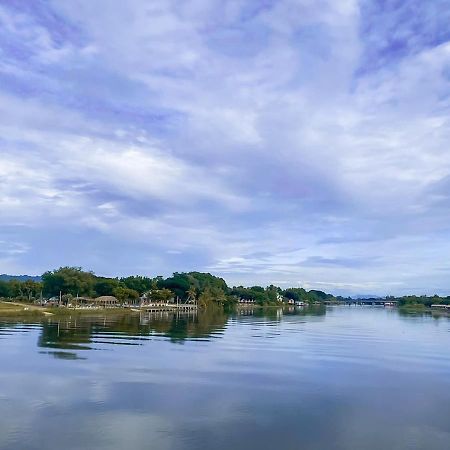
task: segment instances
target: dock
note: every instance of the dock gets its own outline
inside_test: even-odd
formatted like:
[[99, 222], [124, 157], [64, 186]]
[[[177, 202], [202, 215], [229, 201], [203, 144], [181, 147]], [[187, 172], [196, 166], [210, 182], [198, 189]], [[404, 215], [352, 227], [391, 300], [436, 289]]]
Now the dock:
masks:
[[197, 311], [198, 306], [194, 304], [167, 304], [163, 305], [145, 305], [138, 307], [132, 309], [147, 312], [175, 312], [179, 311], [182, 312]]

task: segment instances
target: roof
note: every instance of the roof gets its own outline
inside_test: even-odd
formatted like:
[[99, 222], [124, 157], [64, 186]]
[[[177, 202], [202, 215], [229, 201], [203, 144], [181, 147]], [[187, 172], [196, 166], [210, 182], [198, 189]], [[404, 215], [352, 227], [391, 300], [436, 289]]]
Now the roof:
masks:
[[95, 302], [118, 302], [118, 300], [116, 297], [112, 296], [101, 296], [94, 299]]

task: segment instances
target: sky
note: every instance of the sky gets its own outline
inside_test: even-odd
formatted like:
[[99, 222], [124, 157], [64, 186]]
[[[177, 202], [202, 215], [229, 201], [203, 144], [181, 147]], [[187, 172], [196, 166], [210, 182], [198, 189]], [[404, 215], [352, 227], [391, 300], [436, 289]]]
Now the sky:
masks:
[[174, 271], [205, 271], [224, 277], [229, 284], [299, 286], [345, 295], [372, 294], [450, 294], [450, 0], [126, 0], [0, 0], [0, 273], [36, 274], [65, 265], [76, 265], [106, 276], [137, 274], [169, 276]]

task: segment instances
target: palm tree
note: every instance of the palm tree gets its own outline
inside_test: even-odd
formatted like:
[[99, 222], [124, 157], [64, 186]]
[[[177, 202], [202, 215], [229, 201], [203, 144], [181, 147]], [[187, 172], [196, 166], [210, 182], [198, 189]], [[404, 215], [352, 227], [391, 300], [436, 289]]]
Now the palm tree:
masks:
[[187, 303], [194, 303], [195, 305], [196, 297], [196, 290], [192, 285], [187, 292], [186, 290], [187, 298]]

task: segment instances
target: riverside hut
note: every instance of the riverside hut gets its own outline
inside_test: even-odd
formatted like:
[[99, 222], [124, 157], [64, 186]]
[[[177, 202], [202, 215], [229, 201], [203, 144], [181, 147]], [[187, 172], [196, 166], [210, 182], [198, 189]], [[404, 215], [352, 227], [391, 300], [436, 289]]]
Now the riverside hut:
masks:
[[93, 304], [98, 307], [116, 307], [120, 306], [120, 302], [119, 301], [116, 297], [112, 296], [101, 296], [99, 297], [98, 297], [93, 300]]

